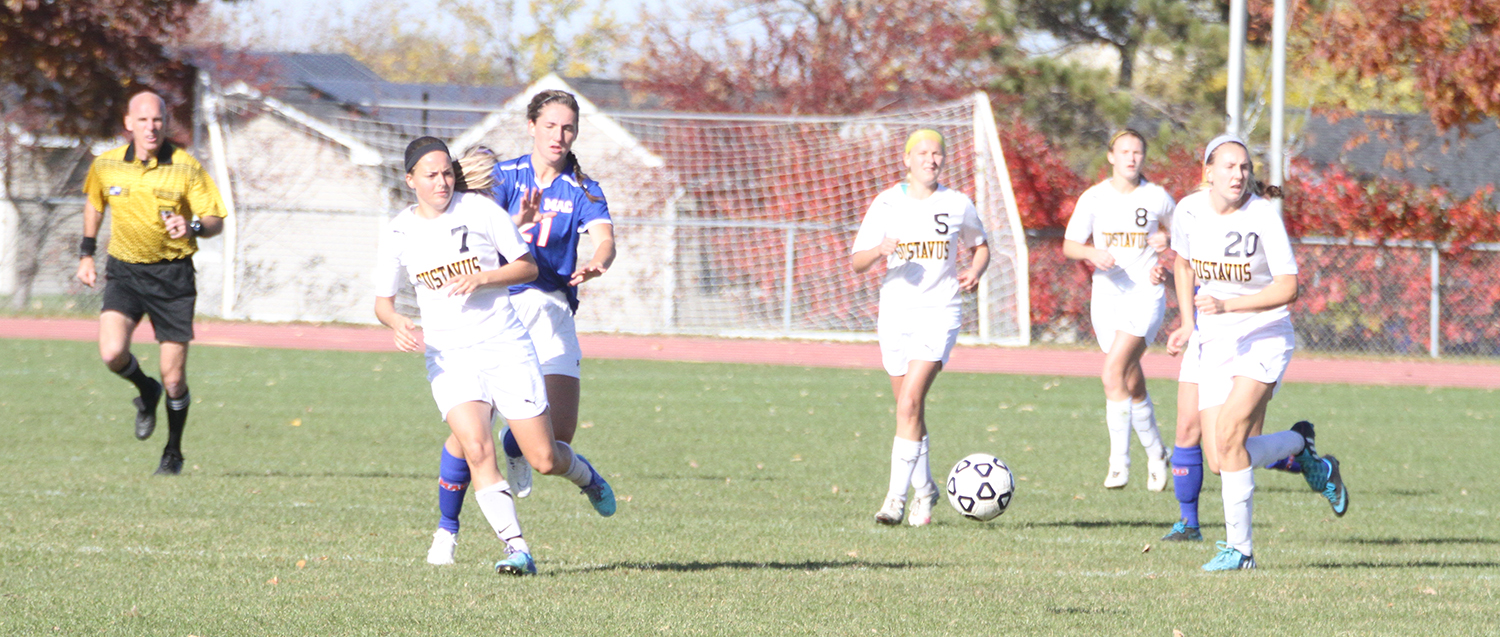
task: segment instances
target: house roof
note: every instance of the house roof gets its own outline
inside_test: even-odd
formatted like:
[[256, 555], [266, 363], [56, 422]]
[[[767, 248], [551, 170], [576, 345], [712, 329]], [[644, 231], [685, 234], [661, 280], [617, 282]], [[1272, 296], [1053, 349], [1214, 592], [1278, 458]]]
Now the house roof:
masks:
[[1318, 165], [1340, 164], [1360, 176], [1403, 180], [1426, 186], [1441, 186], [1457, 197], [1468, 197], [1484, 186], [1495, 186], [1500, 180], [1500, 122], [1490, 120], [1468, 127], [1466, 138], [1457, 130], [1439, 131], [1426, 114], [1365, 113], [1333, 121], [1326, 116], [1311, 115], [1302, 131], [1305, 142], [1300, 156]]

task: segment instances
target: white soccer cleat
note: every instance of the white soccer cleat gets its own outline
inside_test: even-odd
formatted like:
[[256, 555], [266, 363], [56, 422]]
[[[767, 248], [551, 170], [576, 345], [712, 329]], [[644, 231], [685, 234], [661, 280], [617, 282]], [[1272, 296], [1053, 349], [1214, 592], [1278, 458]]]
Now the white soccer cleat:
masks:
[[1149, 491], [1158, 492], [1163, 491], [1166, 487], [1170, 473], [1167, 459], [1163, 458], [1161, 459], [1148, 459], [1148, 470], [1147, 487]]
[[888, 525], [896, 525], [900, 524], [904, 516], [905, 503], [903, 499], [897, 496], [891, 496], [886, 499], [882, 508], [875, 516], [875, 521], [881, 524]]
[[1123, 488], [1128, 484], [1129, 478], [1129, 466], [1112, 462], [1103, 484], [1104, 488], [1114, 489]]
[[444, 529], [438, 529], [433, 536], [433, 541], [427, 556], [427, 563], [435, 565], [450, 565], [454, 563], [454, 556], [456, 545], [456, 535]]
[[908, 524], [913, 527], [924, 526], [931, 523], [932, 512], [934, 504], [938, 496], [936, 491], [927, 496], [916, 495], [912, 501], [910, 511], [907, 517]]
[[514, 496], [518, 498], [524, 498], [530, 494], [532, 485], [532, 467], [524, 456], [517, 458], [511, 458], [501, 450], [506, 459], [506, 479]]

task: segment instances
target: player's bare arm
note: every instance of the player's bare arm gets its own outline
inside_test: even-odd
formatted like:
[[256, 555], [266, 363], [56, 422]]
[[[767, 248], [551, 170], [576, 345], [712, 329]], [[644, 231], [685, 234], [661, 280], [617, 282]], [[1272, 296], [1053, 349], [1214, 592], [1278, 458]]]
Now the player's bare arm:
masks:
[[1250, 295], [1228, 299], [1218, 299], [1205, 294], [1196, 295], [1194, 305], [1200, 313], [1208, 315], [1236, 312], [1258, 312], [1283, 306], [1295, 301], [1299, 293], [1299, 286], [1296, 275], [1278, 275], [1273, 277], [1272, 283], [1263, 290]]
[[891, 237], [885, 237], [879, 246], [855, 253], [852, 257], [853, 270], [858, 273], [866, 272], [877, 262], [887, 257], [894, 252], [899, 243], [898, 239]]
[[[90, 239], [96, 239], [102, 223], [103, 215], [102, 211], [95, 209], [91, 202], [86, 202], [84, 209], [84, 222], [83, 237], [86, 242], [93, 243]], [[75, 278], [88, 287], [93, 288], [97, 281], [97, 273], [95, 267], [95, 260], [92, 254], [82, 253], [80, 257], [79, 263]]]
[[376, 297], [375, 308], [375, 313], [379, 321], [394, 331], [393, 341], [399, 350], [407, 352], [416, 352], [423, 350], [423, 344], [419, 334], [419, 330], [409, 318], [397, 312], [395, 308], [394, 297]]
[[481, 287], [488, 286], [507, 287], [532, 281], [537, 277], [538, 268], [532, 256], [527, 254], [496, 269], [452, 277], [440, 289], [445, 290], [449, 296], [469, 294]]
[[574, 272], [569, 281], [569, 285], [576, 286], [606, 273], [611, 266], [617, 254], [616, 244], [613, 235], [613, 225], [608, 223], [599, 223], [588, 229], [588, 233], [593, 239], [596, 245], [593, 256], [590, 261]]
[[[1176, 281], [1176, 291], [1179, 309], [1193, 307], [1194, 291], [1196, 284], [1196, 275], [1187, 259], [1177, 255], [1174, 262], [1174, 277]], [[1193, 332], [1195, 327], [1195, 317], [1193, 312], [1187, 311], [1180, 311], [1181, 325], [1168, 336], [1167, 350], [1170, 355], [1175, 356], [1182, 351]]]
[[980, 244], [971, 251], [971, 267], [958, 274], [958, 282], [963, 292], [973, 292], [978, 286], [979, 282], [987, 267], [990, 258], [988, 244]]
[[1096, 248], [1074, 241], [1065, 239], [1063, 245], [1064, 257], [1075, 260], [1082, 260], [1098, 270], [1107, 270], [1115, 267], [1115, 259], [1108, 251]]

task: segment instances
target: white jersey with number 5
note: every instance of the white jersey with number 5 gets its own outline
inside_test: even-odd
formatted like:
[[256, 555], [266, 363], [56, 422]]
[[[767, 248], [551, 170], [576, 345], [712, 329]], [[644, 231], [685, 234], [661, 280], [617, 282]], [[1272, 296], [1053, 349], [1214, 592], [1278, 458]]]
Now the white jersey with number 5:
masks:
[[[1217, 214], [1210, 205], [1209, 192], [1204, 190], [1185, 197], [1176, 209], [1172, 238], [1172, 248], [1192, 265], [1199, 288], [1198, 292], [1221, 300], [1251, 295], [1268, 287], [1276, 276], [1297, 274], [1298, 268], [1283, 221], [1270, 201], [1253, 195], [1238, 209], [1228, 214]], [[1257, 312], [1235, 312], [1199, 316], [1197, 324], [1205, 339], [1244, 333], [1281, 321], [1290, 322], [1289, 309], [1283, 306]]]
[[1089, 188], [1079, 197], [1065, 231], [1064, 238], [1082, 244], [1091, 239], [1094, 247], [1109, 252], [1115, 261], [1115, 266], [1107, 270], [1095, 270], [1093, 277], [1093, 292], [1095, 296], [1108, 295], [1139, 294], [1149, 297], [1164, 297], [1164, 286], [1150, 282], [1150, 271], [1157, 261], [1155, 250], [1147, 245], [1147, 238], [1157, 232], [1163, 223], [1170, 225], [1174, 201], [1165, 189], [1153, 183], [1142, 181], [1131, 193], [1121, 193], [1106, 180]]
[[510, 341], [528, 338], [510, 303], [507, 287], [485, 286], [465, 295], [451, 296], [440, 288], [454, 276], [498, 269], [503, 264], [528, 255], [528, 249], [505, 211], [484, 195], [457, 192], [447, 210], [434, 220], [418, 216], [413, 205], [394, 216], [381, 238], [375, 277], [376, 296], [395, 297], [403, 268], [415, 289], [422, 320], [424, 340], [429, 350], [463, 347], [502, 337]]
[[883, 314], [885, 308], [924, 308], [956, 306], [961, 304], [960, 288], [957, 279], [957, 255], [960, 250], [970, 249], [985, 243], [986, 236], [975, 206], [965, 194], [942, 186], [922, 200], [906, 195], [907, 185], [902, 183], [885, 190], [874, 199], [863, 220], [852, 247], [850, 254], [878, 247], [887, 236], [900, 242], [886, 262], [888, 270], [881, 287], [880, 304]]

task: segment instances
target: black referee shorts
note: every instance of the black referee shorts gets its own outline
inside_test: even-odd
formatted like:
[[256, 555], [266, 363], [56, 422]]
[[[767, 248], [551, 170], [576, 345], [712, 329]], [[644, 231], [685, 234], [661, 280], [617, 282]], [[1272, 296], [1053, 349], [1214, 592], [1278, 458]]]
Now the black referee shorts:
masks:
[[195, 272], [191, 257], [146, 264], [125, 262], [110, 257], [106, 265], [102, 310], [119, 312], [138, 322], [143, 315], [150, 315], [157, 342], [188, 342], [194, 338], [193, 323], [196, 298]]

